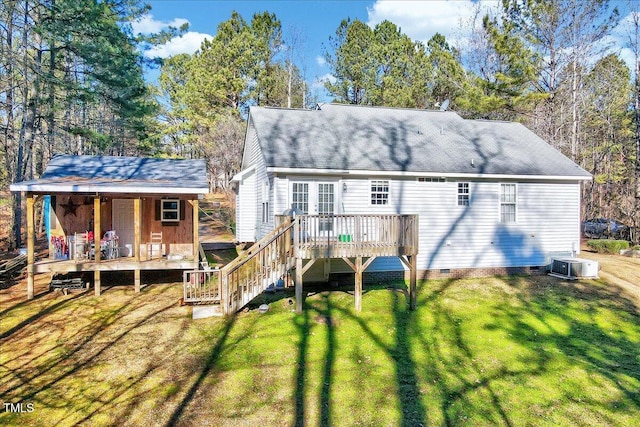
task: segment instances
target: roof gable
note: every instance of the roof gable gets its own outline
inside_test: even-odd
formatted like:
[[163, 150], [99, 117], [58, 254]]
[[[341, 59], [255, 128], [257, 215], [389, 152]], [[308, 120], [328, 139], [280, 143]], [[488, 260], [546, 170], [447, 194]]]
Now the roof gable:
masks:
[[587, 178], [591, 175], [563, 155], [521, 124], [506, 122], [467, 120], [452, 112], [371, 107], [332, 104], [323, 106], [321, 110], [299, 110], [251, 107], [250, 117], [268, 168], [322, 169], [333, 170], [498, 175], [561, 176]]

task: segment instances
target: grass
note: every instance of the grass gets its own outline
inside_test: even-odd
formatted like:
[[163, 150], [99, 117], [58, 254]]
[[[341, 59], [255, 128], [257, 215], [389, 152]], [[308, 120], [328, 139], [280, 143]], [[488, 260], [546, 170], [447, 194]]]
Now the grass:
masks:
[[[0, 412], [1, 425], [97, 425], [334, 426], [503, 425], [514, 426], [603, 425], [622, 426], [637, 425], [640, 415], [640, 302], [607, 280], [567, 282], [546, 276], [426, 281], [419, 286], [418, 311], [408, 311], [403, 284], [366, 286], [362, 313], [354, 313], [351, 289], [326, 290], [309, 288], [303, 315], [292, 313], [292, 293], [281, 293], [257, 298], [249, 309], [230, 318], [191, 319], [191, 308], [177, 305], [182, 290], [179, 284], [150, 285], [137, 295], [130, 287], [114, 286], [97, 299], [91, 292], [67, 295], [45, 293], [29, 303], [23, 300], [24, 287], [1, 291], [0, 360], [0, 393], [3, 402], [34, 403], [33, 413]], [[257, 306], [267, 301], [270, 312], [259, 315]]]

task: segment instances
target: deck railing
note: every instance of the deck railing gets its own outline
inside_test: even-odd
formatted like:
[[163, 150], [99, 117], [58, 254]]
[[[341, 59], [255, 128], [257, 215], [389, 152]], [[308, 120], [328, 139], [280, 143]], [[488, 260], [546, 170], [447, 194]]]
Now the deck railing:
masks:
[[292, 240], [292, 233], [295, 223], [285, 220], [270, 233], [234, 260], [221, 269], [222, 293], [222, 310], [224, 314], [230, 314], [241, 308], [270, 286], [276, 286], [287, 279], [287, 274], [294, 264]]
[[288, 273], [294, 267], [296, 258], [307, 259], [415, 255], [418, 250], [418, 215], [299, 215], [295, 219], [285, 216], [277, 216], [275, 229], [230, 263], [217, 272], [194, 271], [185, 273], [185, 302], [195, 301], [199, 297], [214, 299], [219, 298], [223, 314], [230, 314], [238, 310], [270, 286], [276, 287], [289, 279]]
[[218, 268], [213, 270], [205, 270], [183, 271], [183, 301], [186, 303], [221, 303], [221, 273]]
[[[418, 247], [418, 215], [395, 215], [300, 215], [296, 217], [294, 236], [295, 256], [305, 259], [320, 258], [387, 256], [409, 255], [417, 253]], [[285, 217], [278, 217], [280, 221]]]

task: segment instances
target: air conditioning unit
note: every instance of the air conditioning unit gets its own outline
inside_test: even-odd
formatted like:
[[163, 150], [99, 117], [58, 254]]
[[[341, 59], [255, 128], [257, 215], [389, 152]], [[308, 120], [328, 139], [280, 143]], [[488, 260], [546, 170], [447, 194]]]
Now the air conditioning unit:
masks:
[[597, 261], [588, 260], [579, 258], [561, 258], [552, 260], [550, 275], [557, 277], [573, 280], [580, 278], [598, 278], [598, 274], [599, 266]]

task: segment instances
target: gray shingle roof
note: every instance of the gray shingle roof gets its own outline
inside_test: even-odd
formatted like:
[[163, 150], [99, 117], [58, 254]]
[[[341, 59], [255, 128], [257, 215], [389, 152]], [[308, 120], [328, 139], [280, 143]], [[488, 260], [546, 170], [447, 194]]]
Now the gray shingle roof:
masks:
[[563, 155], [521, 124], [506, 122], [467, 120], [452, 112], [401, 109], [330, 104], [322, 106], [321, 110], [300, 110], [254, 107], [250, 109], [250, 120], [255, 128], [267, 167], [432, 173], [551, 176], [589, 178], [590, 174]]
[[197, 194], [209, 192], [205, 160], [164, 159], [111, 156], [93, 156], [57, 155], [51, 159], [40, 179], [11, 185], [11, 191], [32, 191], [101, 192], [165, 193], [178, 194], [182, 193]]

